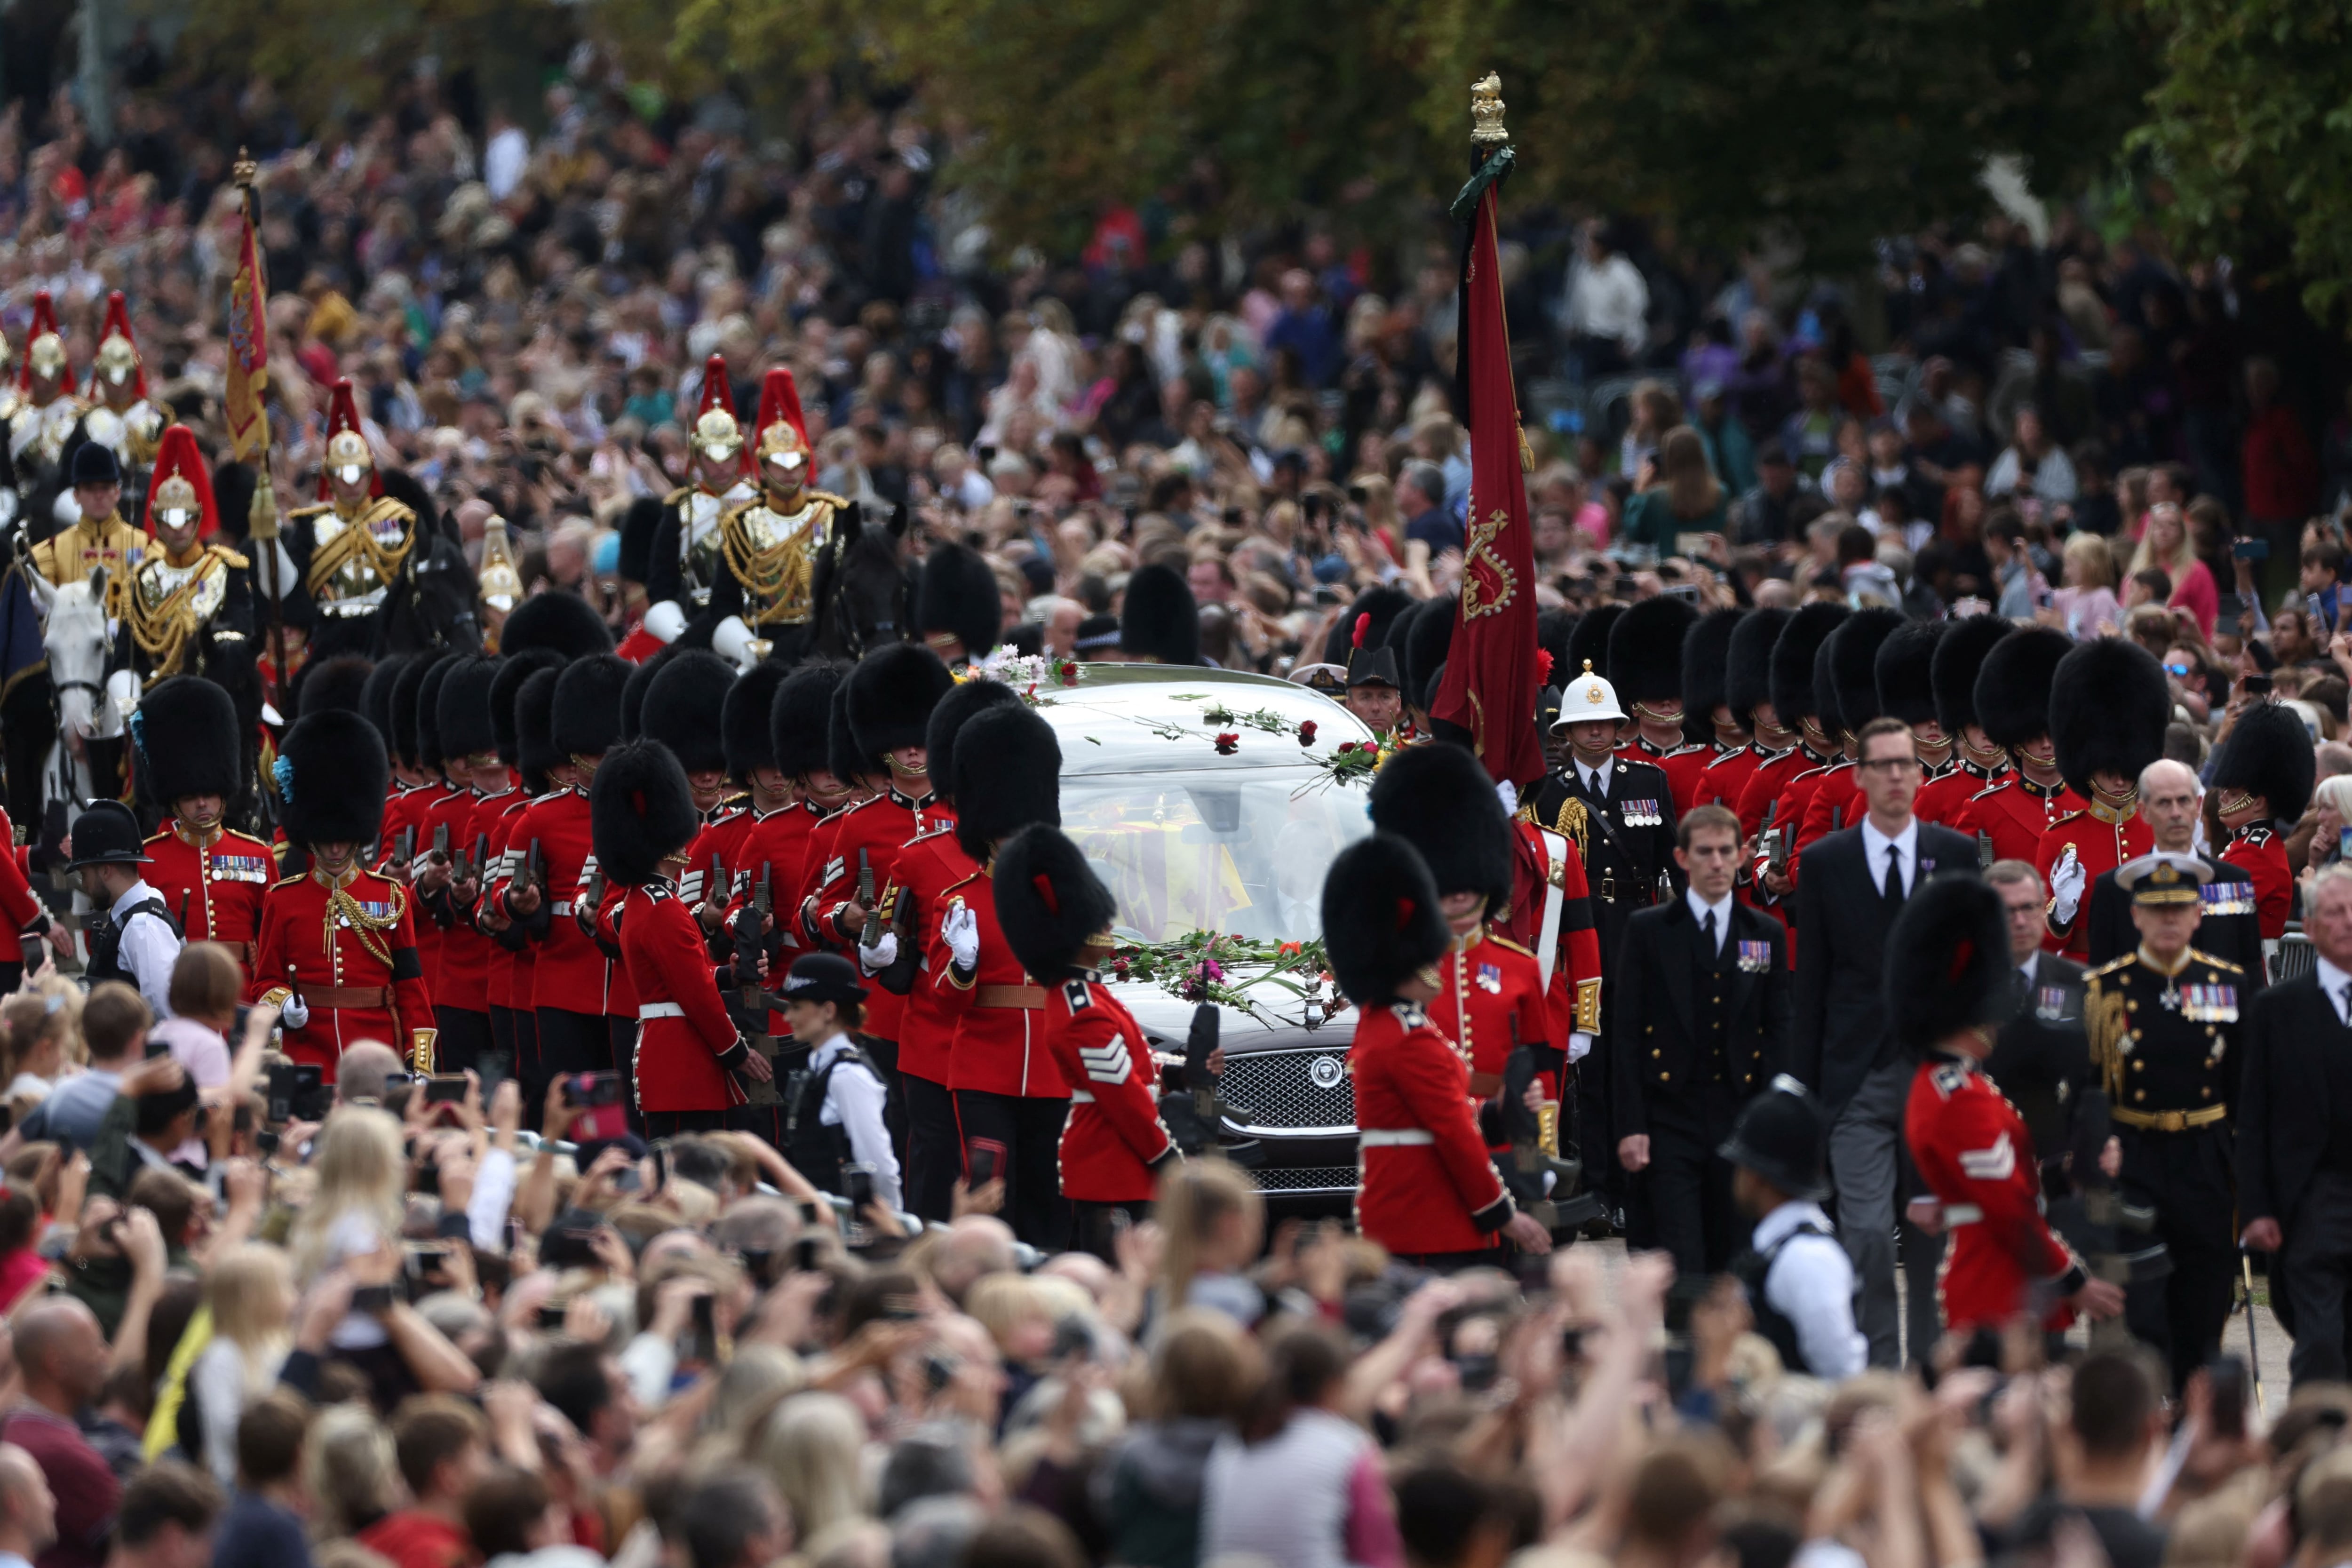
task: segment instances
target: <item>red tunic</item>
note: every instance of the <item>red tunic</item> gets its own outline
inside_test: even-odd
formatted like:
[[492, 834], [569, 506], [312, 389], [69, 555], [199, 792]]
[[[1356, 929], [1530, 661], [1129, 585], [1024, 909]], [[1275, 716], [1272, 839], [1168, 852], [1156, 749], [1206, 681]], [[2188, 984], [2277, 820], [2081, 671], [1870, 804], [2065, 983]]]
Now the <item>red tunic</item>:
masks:
[[541, 909], [547, 915], [543, 935], [537, 937], [530, 1006], [589, 1014], [609, 1013], [614, 999], [613, 963], [574, 919], [574, 905], [583, 893], [593, 858], [588, 795], [574, 786], [565, 786], [534, 801], [510, 833], [509, 861], [515, 868], [537, 841], [546, 879]]
[[[693, 910], [717, 891], [722, 909], [728, 902], [738, 850], [758, 818], [741, 804], [723, 803], [706, 821], [688, 848], [685, 868], [677, 882], [677, 896]], [[714, 889], [709, 886], [714, 858], [730, 885]], [[789, 892], [792, 883], [779, 879], [774, 889]]]
[[2092, 889], [2099, 876], [2154, 848], [2153, 831], [2140, 817], [2096, 804], [2060, 817], [2044, 834], [2032, 859], [2046, 889], [2051, 887], [2051, 870], [2067, 848], [2074, 848], [2085, 877], [2079, 904], [2070, 921], [2058, 921], [2053, 898], [2043, 943], [2045, 950], [2064, 954], [2079, 962], [2087, 962], [2087, 921], [2084, 919]]
[[[2033, 1305], [2034, 1287], [2043, 1286], [2059, 1297], [2072, 1294], [2083, 1283], [2082, 1267], [2065, 1243], [2052, 1232], [2042, 1214], [2040, 1173], [2029, 1132], [2021, 1115], [1973, 1061], [1964, 1057], [1937, 1051], [1920, 1063], [1910, 1089], [1905, 1121], [1906, 1139], [1923, 1184], [1943, 1205], [1950, 1240], [1938, 1286], [1948, 1328], [1962, 1333], [1979, 1327], [2002, 1328]], [[2061, 1300], [2050, 1308], [2044, 1327], [2061, 1331], [2072, 1321], [2072, 1308]]]
[[1734, 808], [1739, 816], [1743, 843], [1754, 840], [1764, 828], [1766, 813], [1770, 810], [1772, 825], [1793, 829], [1797, 825], [1787, 821], [1778, 805], [1790, 784], [1801, 774], [1829, 765], [1832, 759], [1822, 757], [1801, 744], [1774, 753], [1758, 749], [1755, 763]]
[[1996, 859], [2034, 860], [2042, 836], [2059, 818], [2082, 809], [2086, 803], [2062, 784], [2044, 787], [2012, 771], [1970, 797], [1967, 805], [1976, 831], [1986, 833], [1991, 839]]
[[[378, 835], [376, 871], [405, 885], [414, 898], [413, 884], [425, 868], [432, 839], [431, 822], [435, 813], [451, 803], [467, 798], [469, 793], [439, 781], [410, 790], [399, 790], [387, 806], [386, 819]], [[443, 931], [429, 919], [417, 923], [417, 945], [427, 987], [437, 987]], [[400, 829], [413, 828], [412, 859], [404, 873], [392, 867]], [[389, 819], [394, 805], [405, 805], [406, 820], [396, 826]]]
[[1969, 804], [1974, 795], [1999, 782], [2004, 775], [2003, 769], [1980, 767], [1962, 756], [1945, 773], [1924, 784], [1915, 798], [1912, 811], [1920, 820], [1943, 826], [1973, 837], [1979, 830]]
[[976, 917], [979, 943], [976, 970], [969, 983], [959, 981], [941, 944], [940, 963], [924, 978], [955, 1013], [949, 1088], [1025, 1098], [1063, 1099], [1070, 1092], [1045, 1041], [1045, 989], [1029, 977], [999, 926], [990, 872], [978, 869], [943, 889], [947, 909], [961, 900]]
[[1149, 1201], [1154, 1196], [1157, 1169], [1178, 1153], [1157, 1113], [1157, 1068], [1149, 1040], [1129, 1012], [1091, 973], [1048, 988], [1044, 1016], [1045, 1042], [1063, 1077], [1075, 1087], [1059, 1148], [1060, 1184], [1064, 1196], [1074, 1201], [1108, 1203]]
[[203, 837], [192, 837], [173, 819], [164, 830], [145, 840], [144, 851], [151, 860], [142, 876], [162, 899], [174, 920], [182, 921], [185, 942], [209, 941], [229, 946], [242, 964], [252, 965], [264, 901], [270, 888], [278, 880], [276, 860], [267, 844], [252, 836], [220, 828]]
[[[1541, 942], [1546, 905], [1553, 889], [1559, 889], [1560, 906], [1552, 973], [1547, 994], [1558, 1023], [1556, 1033], [1599, 1033], [1602, 963], [1600, 940], [1592, 920], [1589, 887], [1582, 860], [1570, 843], [1529, 822], [1514, 817], [1514, 894], [1511, 910], [1490, 922], [1523, 949], [1534, 952]], [[1559, 840], [1561, 853], [1554, 857], [1546, 839]]]
[[[1425, 1005], [1432, 1023], [1454, 1042], [1470, 1068], [1472, 1098], [1484, 1101], [1498, 1095], [1510, 1052], [1517, 1044], [1566, 1051], [1569, 1030], [1551, 1006], [1534, 955], [1509, 941], [1482, 930], [1457, 942], [1437, 964], [1444, 982], [1439, 995]], [[1538, 1074], [1547, 1099], [1559, 1099], [1558, 1075], [1548, 1068]]]
[[1737, 813], [1747, 784], [1761, 762], [1773, 754], [1752, 743], [1720, 752], [1705, 769], [1694, 797], [1694, 805], [1719, 805]]
[[[492, 942], [473, 924], [472, 912], [447, 903], [449, 923], [432, 921], [439, 929], [439, 962], [433, 973], [433, 988], [436, 1004], [476, 1012], [487, 1011]], [[446, 827], [452, 867], [460, 857], [471, 857], [476, 835], [484, 831], [498, 809], [502, 809], [511, 786], [506, 785], [494, 795], [469, 788], [433, 804], [419, 837], [420, 847], [429, 849], [438, 829]]]
[[2261, 933], [2265, 942], [2281, 939], [2293, 912], [2296, 884], [2287, 858], [2284, 842], [2270, 826], [2251, 825], [2240, 830], [2220, 858], [2244, 868], [2254, 885]]
[[1688, 743], [1664, 751], [1638, 735], [1633, 741], [1618, 749], [1616, 755], [1623, 761], [1653, 763], [1664, 772], [1678, 816], [1688, 810], [1697, 791], [1699, 779], [1708, 765], [1725, 753], [1713, 743]]
[[[811, 889], [803, 921], [803, 935], [828, 950], [854, 957], [859, 933], [843, 931], [838, 924], [841, 911], [858, 893], [861, 850], [872, 872], [877, 896], [890, 879], [898, 850], [943, 815], [928, 795], [917, 802], [893, 790], [845, 809], [828, 825], [834, 829], [829, 847], [813, 845], [804, 878]], [[877, 988], [868, 998], [866, 1032], [877, 1039], [897, 1043], [900, 1038], [904, 999]]]
[[331, 895], [317, 871], [284, 879], [269, 889], [264, 904], [257, 954], [247, 986], [248, 1000], [281, 1005], [289, 994], [300, 993], [310, 1011], [306, 1025], [285, 1031], [286, 1052], [299, 1063], [319, 1065], [331, 1084], [342, 1051], [363, 1040], [378, 1040], [428, 1064], [436, 1037], [430, 993], [421, 975], [408, 889], [376, 872], [354, 869]]
[[1470, 1099], [1468, 1066], [1452, 1044], [1417, 1006], [1397, 1004], [1361, 1008], [1349, 1052], [1360, 1138], [1360, 1185], [1355, 1205], [1358, 1229], [1392, 1253], [1412, 1255], [1460, 1253], [1491, 1248], [1514, 1210], [1483, 1142]]
[[0, 810], [0, 963], [22, 962], [21, 932], [45, 921], [47, 911], [31, 888], [27, 868], [27, 849], [15, 844], [15, 829], [4, 808]]
[[608, 923], [615, 929], [631, 984], [637, 997], [638, 1037], [630, 1066], [641, 1109], [649, 1112], [724, 1110], [747, 1100], [732, 1074], [749, 1052], [720, 995], [698, 921], [666, 881], [625, 889]]
[[[490, 865], [477, 908], [478, 930], [480, 912], [495, 900], [501, 900], [524, 850], [511, 843], [513, 830], [533, 801], [518, 789], [483, 803], [498, 808], [488, 829]], [[529, 1011], [531, 1005], [533, 944], [509, 931], [503, 938], [493, 936], [488, 967], [488, 997], [490, 1005]]]
[[1831, 832], [1857, 824], [1867, 812], [1867, 804], [1861, 786], [1861, 775], [1852, 762], [1840, 761], [1824, 771], [1807, 797], [1791, 847], [1795, 855]]
[[950, 1082], [953, 1036], [963, 993], [936, 984], [951, 961], [940, 930], [950, 888], [974, 878], [980, 868], [960, 847], [950, 828], [937, 827], [903, 845], [894, 865], [890, 893], [892, 923], [906, 931], [901, 940], [919, 943], [923, 956], [900, 1016], [898, 1070], [903, 1074], [944, 1086]]

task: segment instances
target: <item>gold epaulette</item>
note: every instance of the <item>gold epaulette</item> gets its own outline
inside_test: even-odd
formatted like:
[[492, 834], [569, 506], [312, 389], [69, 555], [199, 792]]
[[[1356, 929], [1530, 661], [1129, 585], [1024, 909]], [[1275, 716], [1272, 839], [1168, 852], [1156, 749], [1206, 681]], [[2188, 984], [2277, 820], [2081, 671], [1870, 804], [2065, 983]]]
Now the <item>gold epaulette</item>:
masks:
[[849, 499], [831, 492], [809, 489], [803, 492], [808, 500], [824, 501], [839, 510], [851, 504]]
[[2189, 955], [2194, 960], [2202, 962], [2223, 973], [2236, 974], [2243, 973], [2242, 965], [2191, 947]]
[[306, 519], [331, 512], [333, 509], [332, 502], [316, 502], [294, 508], [283, 514], [289, 520], [298, 520]]
[[677, 506], [697, 488], [693, 484], [677, 488], [666, 495], [662, 503], [666, 509]]
[[306, 870], [283, 877], [273, 886], [281, 889], [296, 885], [308, 879], [310, 873]]
[[1531, 951], [1511, 940], [1489, 930], [1486, 935], [1486, 940], [1501, 947], [1531, 958], [1536, 956]]
[[2087, 808], [2077, 808], [2053, 819], [2049, 826], [2053, 828], [2085, 815]]
[[2119, 1097], [2123, 1090], [2125, 1044], [2128, 1030], [2126, 999], [2118, 992], [2110, 992], [2093, 983], [2085, 989], [2084, 1019], [2091, 1064], [2099, 1074], [2102, 1086], [2111, 1098]]
[[247, 569], [251, 563], [247, 557], [226, 546], [216, 544], [208, 547], [221, 558], [226, 566], [232, 569]]
[[2135, 952], [2126, 953], [2089, 971], [2084, 977], [2086, 981], [2119, 973], [2137, 962], [2137, 956]]

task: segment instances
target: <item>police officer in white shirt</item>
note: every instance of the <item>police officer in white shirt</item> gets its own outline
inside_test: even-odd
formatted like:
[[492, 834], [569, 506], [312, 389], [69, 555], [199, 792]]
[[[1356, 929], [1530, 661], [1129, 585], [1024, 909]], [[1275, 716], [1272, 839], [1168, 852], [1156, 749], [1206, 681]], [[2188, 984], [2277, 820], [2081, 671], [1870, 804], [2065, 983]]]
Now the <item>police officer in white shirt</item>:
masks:
[[1860, 1373], [1867, 1363], [1867, 1342], [1853, 1322], [1854, 1274], [1850, 1258], [1819, 1202], [1832, 1191], [1826, 1170], [1824, 1118], [1801, 1083], [1783, 1074], [1744, 1109], [1729, 1138], [1717, 1152], [1735, 1167], [1733, 1197], [1743, 1213], [1757, 1221], [1749, 1251], [1732, 1268], [1747, 1286], [1757, 1331], [1773, 1343], [1789, 1371], [1833, 1381]]
[[886, 1121], [887, 1089], [879, 1069], [855, 1039], [867, 990], [852, 961], [834, 953], [812, 953], [794, 960], [781, 992], [784, 1015], [796, 1042], [811, 1049], [806, 1070], [792, 1074], [786, 1085], [786, 1156], [794, 1168], [823, 1191], [848, 1196], [847, 1166], [870, 1167], [874, 1200], [896, 1211], [901, 1207], [901, 1173]]
[[66, 868], [79, 873], [82, 889], [106, 918], [92, 924], [85, 978], [91, 985], [110, 979], [136, 986], [159, 1020], [172, 1016], [169, 999], [171, 976], [183, 943], [180, 930], [159, 893], [144, 881], [137, 868], [148, 862], [136, 818], [127, 805], [110, 800], [95, 803], [74, 820], [70, 843], [73, 858]]

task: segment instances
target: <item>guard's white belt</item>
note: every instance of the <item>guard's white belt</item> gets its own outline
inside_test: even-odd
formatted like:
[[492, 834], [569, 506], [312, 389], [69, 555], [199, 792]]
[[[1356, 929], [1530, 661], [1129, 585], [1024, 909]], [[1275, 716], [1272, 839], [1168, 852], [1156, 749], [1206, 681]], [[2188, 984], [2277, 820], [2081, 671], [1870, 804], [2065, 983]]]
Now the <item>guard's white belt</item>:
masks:
[[568, 901], [559, 901], [552, 906], [552, 912], [559, 916], [569, 917], [574, 913], [574, 905]]
[[641, 1003], [637, 1011], [638, 1017], [643, 1020], [665, 1017], [685, 1017], [685, 1013], [681, 1005], [676, 1002]]
[[1944, 1224], [1948, 1228], [1981, 1222], [1984, 1218], [1984, 1213], [1980, 1206], [1972, 1205], [1946, 1205], [1942, 1212]]
[[1095, 1096], [1089, 1091], [1081, 1089], [1073, 1091], [1071, 1097], [1071, 1104], [1090, 1104], [1095, 1103]]
[[1433, 1132], [1424, 1129], [1405, 1129], [1402, 1130], [1363, 1130], [1359, 1132], [1360, 1145], [1364, 1148], [1423, 1146], [1434, 1144]]

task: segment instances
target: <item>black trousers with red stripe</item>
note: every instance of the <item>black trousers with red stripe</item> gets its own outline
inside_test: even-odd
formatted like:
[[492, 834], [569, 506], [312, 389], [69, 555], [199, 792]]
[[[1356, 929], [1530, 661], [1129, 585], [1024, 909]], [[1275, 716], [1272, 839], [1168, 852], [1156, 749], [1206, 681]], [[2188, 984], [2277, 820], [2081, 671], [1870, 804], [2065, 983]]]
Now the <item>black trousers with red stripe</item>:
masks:
[[494, 1034], [488, 1012], [436, 1004], [434, 1009], [438, 1032], [435, 1047], [435, 1071], [451, 1075], [479, 1068], [483, 1058], [494, 1048]]
[[1070, 1103], [1067, 1098], [1027, 1098], [959, 1089], [953, 1093], [968, 1181], [970, 1151], [975, 1140], [992, 1140], [1006, 1148], [1005, 1168], [997, 1173], [1007, 1184], [1003, 1215], [1020, 1239], [1045, 1251], [1065, 1250], [1070, 1227], [1070, 1206], [1059, 1189], [1058, 1146]]
[[964, 1165], [954, 1097], [944, 1085], [910, 1074], [901, 1074], [908, 1126], [904, 1191], [908, 1211], [928, 1222], [945, 1222], [952, 1218], [953, 1189]]

